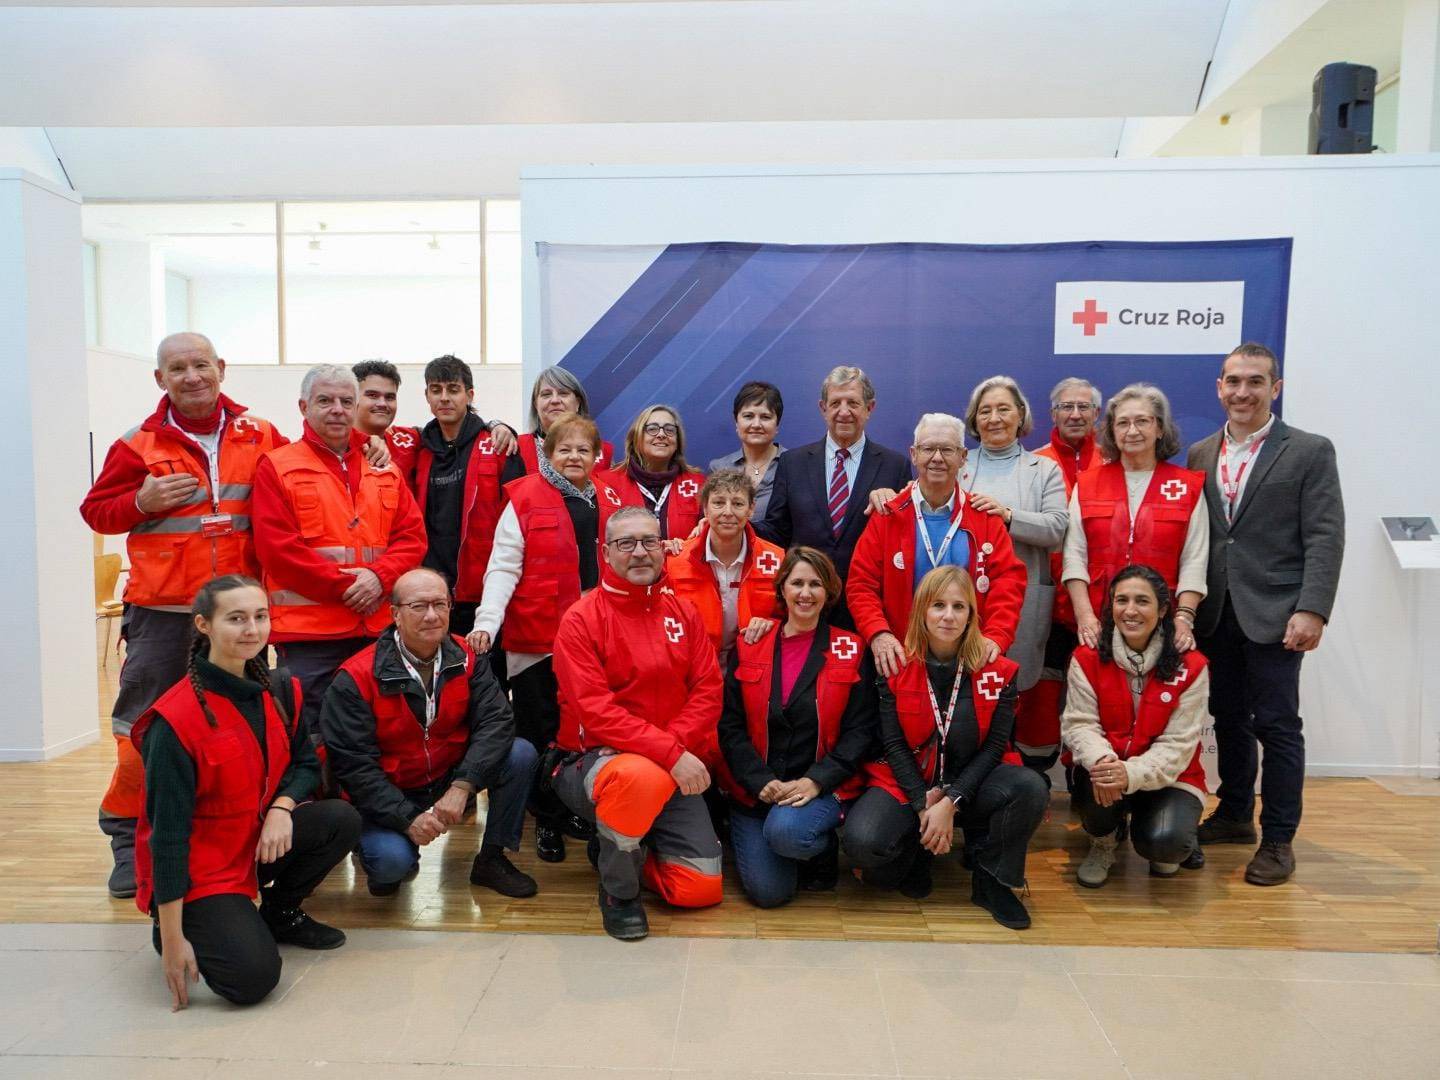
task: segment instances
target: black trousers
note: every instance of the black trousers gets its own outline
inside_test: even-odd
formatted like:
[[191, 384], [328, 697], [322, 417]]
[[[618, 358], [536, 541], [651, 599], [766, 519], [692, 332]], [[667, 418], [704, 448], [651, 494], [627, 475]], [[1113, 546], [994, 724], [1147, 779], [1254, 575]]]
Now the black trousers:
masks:
[[1104, 808], [1096, 802], [1088, 772], [1078, 765], [1074, 767], [1074, 786], [1071, 806], [1079, 813], [1083, 829], [1092, 836], [1107, 836], [1115, 832], [1125, 818], [1129, 817], [1131, 842], [1137, 853], [1151, 862], [1177, 863], [1183, 860], [1193, 847], [1203, 805], [1201, 799], [1185, 789], [1173, 788], [1135, 792]]
[[364, 637], [353, 638], [295, 641], [275, 644], [275, 648], [280, 665], [286, 667], [300, 682], [303, 700], [301, 712], [313, 737], [318, 739], [320, 710], [324, 696], [333, 681], [340, 665], [370, 644], [375, 639]]
[[[277, 945], [263, 916], [249, 896], [227, 892], [183, 903], [182, 931], [195, 952], [199, 972], [213, 992], [236, 1005], [254, 1004], [265, 998], [278, 982], [282, 964]], [[336, 799], [297, 806], [293, 813], [292, 850], [272, 864], [257, 866], [263, 909], [281, 911], [299, 906], [358, 842], [362, 819], [352, 805]], [[162, 951], [157, 921], [151, 938], [157, 953]]]
[[[1049, 801], [1049, 785], [1032, 769], [1000, 763], [980, 785], [973, 803], [954, 817], [955, 828], [977, 838], [972, 855], [976, 864], [1011, 889], [1024, 885], [1026, 851], [1031, 837], [1043, 819]], [[887, 888], [899, 885], [922, 849], [919, 840], [919, 817], [909, 805], [899, 801], [880, 787], [867, 788], [850, 810], [843, 825], [842, 841], [845, 851], [871, 882]]]
[[[554, 674], [552, 658], [548, 656], [518, 673], [509, 683], [517, 736], [531, 743], [541, 759], [557, 734], [559, 725], [558, 684]], [[569, 815], [569, 811], [553, 789], [548, 777], [537, 777], [530, 793], [529, 808], [537, 823], [555, 828]]]
[[1299, 679], [1303, 653], [1285, 649], [1282, 643], [1257, 643], [1244, 636], [1228, 595], [1216, 630], [1198, 641], [1198, 647], [1209, 660], [1211, 676], [1209, 706], [1214, 719], [1220, 779], [1218, 817], [1248, 823], [1254, 820], [1256, 778], [1261, 769], [1257, 746], [1264, 750], [1260, 821], [1263, 841], [1290, 842], [1298, 828], [1302, 813], [1305, 749], [1299, 706]]

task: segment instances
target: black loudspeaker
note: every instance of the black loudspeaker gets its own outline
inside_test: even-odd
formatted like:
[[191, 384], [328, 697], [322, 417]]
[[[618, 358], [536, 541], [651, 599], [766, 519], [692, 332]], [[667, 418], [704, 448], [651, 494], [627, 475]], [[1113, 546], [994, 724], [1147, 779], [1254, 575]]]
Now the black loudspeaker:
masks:
[[1312, 87], [1312, 110], [1310, 114], [1308, 152], [1312, 154], [1369, 154], [1374, 148], [1372, 141], [1376, 68], [1343, 62], [1325, 65], [1315, 76]]

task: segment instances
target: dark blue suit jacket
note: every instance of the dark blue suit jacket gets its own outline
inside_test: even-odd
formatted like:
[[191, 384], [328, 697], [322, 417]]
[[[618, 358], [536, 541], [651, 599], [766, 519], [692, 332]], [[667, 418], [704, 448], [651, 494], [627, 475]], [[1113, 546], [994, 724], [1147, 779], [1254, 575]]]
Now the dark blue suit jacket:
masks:
[[846, 578], [853, 549], [868, 521], [865, 510], [870, 492], [881, 487], [898, 491], [911, 480], [910, 459], [867, 438], [839, 536], [832, 531], [828, 505], [830, 472], [825, 461], [825, 439], [784, 452], [777, 460], [777, 470], [769, 505], [763, 522], [757, 523], [757, 531], [765, 539], [787, 548], [794, 544], [808, 545], [826, 553], [834, 562], [843, 583]]

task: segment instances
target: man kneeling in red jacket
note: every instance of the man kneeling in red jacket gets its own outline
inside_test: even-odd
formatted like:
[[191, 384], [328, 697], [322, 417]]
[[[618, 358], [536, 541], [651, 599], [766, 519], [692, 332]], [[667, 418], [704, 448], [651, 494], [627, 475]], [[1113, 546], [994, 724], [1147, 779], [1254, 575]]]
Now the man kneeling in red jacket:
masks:
[[596, 822], [601, 912], [607, 934], [622, 940], [639, 940], [649, 929], [639, 894], [642, 882], [668, 902], [679, 907], [710, 907], [721, 900], [721, 848], [701, 795], [712, 782], [706, 762], [718, 759], [717, 726], [722, 700], [722, 683], [715, 654], [698, 611], [675, 595], [664, 574], [665, 557], [657, 518], [644, 507], [617, 509], [606, 526], [600, 584], [574, 604], [561, 620], [553, 654], [561, 708], [557, 746], [568, 755], [552, 775], [555, 790], [572, 811]]

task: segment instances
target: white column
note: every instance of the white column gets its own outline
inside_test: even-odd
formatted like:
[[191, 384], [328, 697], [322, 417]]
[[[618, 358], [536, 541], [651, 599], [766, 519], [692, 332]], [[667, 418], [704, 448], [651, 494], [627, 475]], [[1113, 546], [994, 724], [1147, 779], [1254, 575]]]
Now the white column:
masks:
[[1400, 153], [1426, 153], [1440, 150], [1440, 0], [1406, 0], [1402, 36], [1396, 150]]
[[113, 241], [100, 243], [97, 254], [97, 287], [101, 343], [103, 347], [142, 356], [152, 356], [160, 340], [165, 336], [166, 314], [166, 298], [163, 254], [154, 245], [144, 242]]
[[1241, 136], [1241, 153], [1245, 155], [1305, 155], [1308, 149], [1308, 124], [1311, 107], [1309, 102], [1287, 102], [1268, 105], [1251, 111], [1242, 119]]
[[55, 756], [99, 738], [91, 539], [76, 511], [89, 483], [87, 379], [79, 196], [32, 174], [0, 166], [0, 379], [5, 387], [0, 404], [0, 508], [0, 642], [0, 684], [5, 690], [0, 714], [0, 761], [37, 760]]

